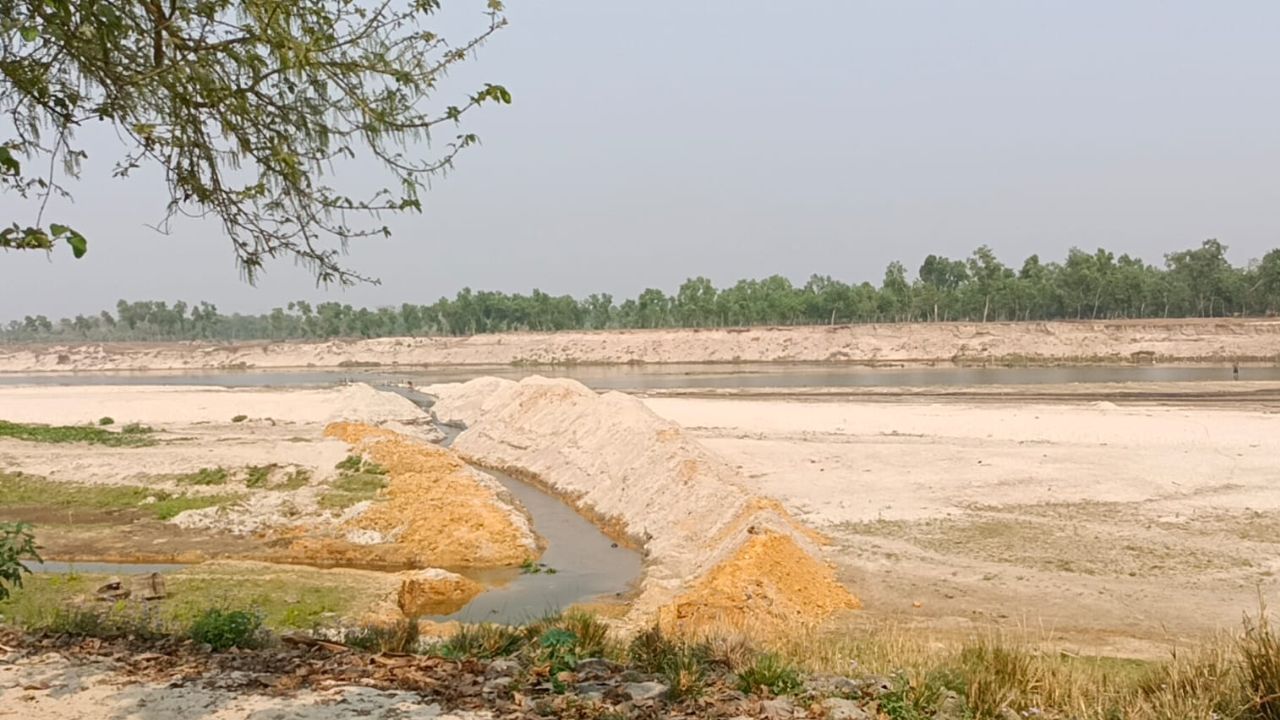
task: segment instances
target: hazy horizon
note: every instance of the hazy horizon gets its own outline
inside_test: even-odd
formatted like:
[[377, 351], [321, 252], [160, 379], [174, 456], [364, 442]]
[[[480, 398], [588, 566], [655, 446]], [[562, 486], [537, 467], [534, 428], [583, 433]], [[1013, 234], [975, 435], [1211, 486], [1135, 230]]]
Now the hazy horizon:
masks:
[[[962, 257], [984, 243], [1012, 266], [1032, 252], [1056, 261], [1072, 246], [1128, 253], [1160, 265], [1164, 253], [1219, 238], [1237, 265], [1280, 245], [1280, 99], [1271, 90], [1280, 80], [1280, 5], [1255, 1], [1212, 6], [1191, 2], [1031, 4], [1005, 0], [974, 5], [934, 2], [810, 2], [803, 7], [755, 1], [625, 6], [572, 0], [538, 3], [512, 1], [511, 24], [449, 82], [458, 93], [484, 82], [503, 82], [515, 96], [513, 106], [486, 108], [468, 128], [481, 134], [484, 144], [461, 157], [456, 171], [425, 196], [425, 213], [392, 220], [395, 238], [354, 242], [347, 264], [384, 280], [380, 286], [317, 290], [306, 272], [287, 263], [271, 263], [255, 288], [241, 281], [217, 223], [187, 221], [169, 238], [144, 227], [160, 217], [166, 199], [155, 178], [109, 179], [119, 143], [97, 127], [80, 131], [89, 156], [72, 205], [54, 202], [50, 217], [64, 218], [90, 237], [90, 253], [78, 262], [62, 248], [53, 254], [0, 254], [1, 322], [34, 313], [57, 317], [112, 308], [117, 299], [211, 301], [225, 312], [263, 312], [297, 298], [370, 306], [427, 303], [463, 288], [631, 297], [647, 286], [672, 291], [687, 277], [705, 275], [720, 285], [778, 273], [800, 282], [815, 272], [851, 282], [879, 281], [888, 262], [900, 259], [912, 273], [928, 253]], [[0, 194], [9, 221], [32, 222], [31, 205]]]

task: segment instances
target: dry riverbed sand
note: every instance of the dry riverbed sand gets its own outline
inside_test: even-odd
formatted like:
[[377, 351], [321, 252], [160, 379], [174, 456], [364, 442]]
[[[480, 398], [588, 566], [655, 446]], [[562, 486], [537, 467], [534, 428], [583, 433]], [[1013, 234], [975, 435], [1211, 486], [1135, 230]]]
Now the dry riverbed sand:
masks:
[[[406, 398], [361, 384], [321, 390], [280, 390], [150, 387], [17, 387], [0, 389], [0, 419], [13, 422], [87, 426], [114, 433], [126, 423], [142, 423], [149, 431], [135, 435], [141, 446], [42, 442], [0, 437], [0, 478], [8, 492], [0, 497], [0, 519], [36, 522], [44, 556], [49, 560], [128, 562], [201, 562], [215, 558], [392, 570], [427, 568], [426, 574], [387, 575], [394, 601], [366, 604], [371, 615], [397, 613], [393, 590], [403, 582], [401, 603], [430, 614], [452, 613], [482, 588], [462, 578], [433, 568], [463, 569], [513, 567], [540, 554], [539, 543], [524, 512], [494, 480], [470, 469], [450, 451], [427, 444], [441, 437], [427, 414]], [[102, 416], [115, 420], [108, 426], [96, 425]]]
[[878, 365], [957, 363], [1045, 364], [1159, 362], [1276, 362], [1280, 357], [1280, 319], [1180, 319], [1170, 320], [1045, 322], [1041, 323], [944, 323], [699, 329], [497, 334], [466, 337], [391, 338], [353, 340], [228, 343], [94, 343], [63, 345], [0, 346], [0, 372], [20, 373], [82, 371], [373, 367], [378, 366], [778, 362], [839, 362]]
[[1000, 389], [984, 388], [983, 398], [911, 396], [847, 399], [779, 395], [752, 399], [651, 397], [645, 403], [734, 465], [757, 493], [780, 500], [796, 517], [832, 538], [842, 581], [857, 588], [869, 613], [961, 629], [992, 622], [1018, 625], [1105, 651], [1160, 654], [1159, 644], [1238, 626], [1242, 612], [1256, 609], [1259, 597], [1280, 600], [1280, 479], [1275, 472], [1280, 451], [1280, 402], [1253, 402], [1236, 407], [1167, 400], [1169, 387], [1152, 393], [1160, 399], [1111, 401], [1115, 388], [1056, 388], [1071, 400], [1020, 399], [1013, 388], [1001, 402]]

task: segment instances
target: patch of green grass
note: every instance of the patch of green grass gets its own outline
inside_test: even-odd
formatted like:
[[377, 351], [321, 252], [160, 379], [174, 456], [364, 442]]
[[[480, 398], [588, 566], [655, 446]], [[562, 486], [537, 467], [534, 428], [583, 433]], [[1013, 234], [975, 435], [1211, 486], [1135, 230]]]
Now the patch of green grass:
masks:
[[185, 496], [139, 486], [95, 485], [55, 482], [34, 476], [17, 473], [0, 473], [0, 506], [37, 506], [54, 508], [105, 511], [138, 510], [149, 514], [161, 520], [168, 520], [184, 510], [222, 505], [236, 501], [240, 497], [232, 495]]
[[208, 608], [193, 621], [189, 633], [194, 642], [207, 644], [217, 651], [223, 651], [233, 648], [254, 648], [262, 646], [265, 640], [261, 616], [244, 610], [226, 610], [218, 608]]
[[279, 467], [273, 463], [268, 465], [250, 466], [245, 469], [245, 486], [251, 488], [259, 488], [266, 487], [270, 480], [271, 475]]
[[320, 507], [326, 509], [344, 509], [361, 502], [375, 498], [380, 490], [386, 487], [387, 478], [383, 475], [365, 473], [343, 474], [330, 483], [330, 488], [320, 496], [317, 501]]
[[109, 426], [115, 423], [114, 419], [108, 416], [104, 416], [98, 420], [98, 426]]
[[792, 695], [802, 690], [803, 684], [799, 671], [776, 654], [764, 653], [755, 658], [755, 661], [738, 673], [738, 689], [745, 694], [763, 694], [766, 690], [769, 695], [778, 696]]
[[311, 471], [305, 468], [296, 468], [286, 476], [278, 483], [277, 488], [284, 490], [296, 490], [307, 485], [311, 481], [312, 475]]
[[0, 420], [0, 436], [26, 441], [48, 443], [82, 443], [95, 444], [113, 447], [141, 447], [154, 445], [157, 441], [152, 437], [153, 429], [142, 426], [128, 425], [116, 432], [89, 425], [81, 426], [57, 426], [15, 423]]
[[363, 474], [386, 475], [388, 471], [378, 464], [368, 460], [362, 456], [357, 454], [350, 454], [346, 458], [335, 465], [335, 468], [345, 474]]
[[179, 485], [213, 486], [226, 484], [229, 478], [229, 473], [225, 468], [217, 467], [215, 468], [203, 468], [195, 472], [177, 476], [175, 480]]

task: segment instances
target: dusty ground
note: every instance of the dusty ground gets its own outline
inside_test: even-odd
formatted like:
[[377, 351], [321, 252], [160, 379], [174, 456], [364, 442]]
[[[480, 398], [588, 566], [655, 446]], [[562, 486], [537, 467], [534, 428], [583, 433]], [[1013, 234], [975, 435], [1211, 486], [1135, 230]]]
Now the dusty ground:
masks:
[[278, 368], [452, 365], [683, 363], [730, 362], [843, 362], [874, 365], [956, 363], [1069, 364], [1073, 363], [1186, 362], [1276, 362], [1280, 355], [1280, 320], [1211, 319], [1028, 323], [948, 323], [670, 330], [495, 334], [461, 338], [391, 338], [353, 341], [297, 342], [262, 342], [241, 344], [139, 343], [0, 347], [0, 372]]
[[869, 615], [916, 619], [937, 627], [963, 628], [990, 622], [1018, 624], [1097, 649], [1140, 654], [1151, 648], [1131, 639], [1163, 643], [1238, 625], [1242, 611], [1256, 609], [1260, 592], [1275, 605], [1280, 596], [1280, 486], [1275, 458], [1280, 457], [1280, 403], [1259, 399], [1239, 407], [1172, 400], [1158, 387], [1146, 401], [1105, 388], [1074, 387], [1026, 389], [1002, 399], [989, 387], [980, 399], [899, 393], [870, 398], [756, 397], [752, 399], [650, 398], [645, 402], [658, 414], [686, 426], [702, 442], [738, 467], [760, 493], [779, 499], [802, 520], [833, 537], [840, 577], [862, 597]]

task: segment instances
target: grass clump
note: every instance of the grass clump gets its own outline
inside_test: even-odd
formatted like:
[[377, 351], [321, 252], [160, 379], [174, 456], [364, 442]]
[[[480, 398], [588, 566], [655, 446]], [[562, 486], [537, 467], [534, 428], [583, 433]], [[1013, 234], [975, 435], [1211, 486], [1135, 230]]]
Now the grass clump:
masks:
[[154, 445], [157, 441], [150, 435], [155, 431], [148, 427], [132, 424], [126, 426], [117, 432], [90, 425], [76, 426], [57, 426], [15, 423], [0, 420], [0, 436], [25, 441], [47, 443], [84, 443], [102, 445], [112, 447], [141, 447]]
[[803, 683], [798, 669], [774, 653], [762, 653], [748, 666], [738, 673], [738, 689], [745, 694], [767, 694], [775, 696], [793, 695], [802, 689]]
[[284, 490], [296, 490], [310, 483], [312, 476], [311, 471], [305, 468], [296, 468], [289, 473], [278, 483], [277, 488]]
[[1239, 644], [1244, 688], [1249, 709], [1260, 720], [1280, 720], [1280, 637], [1270, 622], [1263, 607], [1258, 618], [1246, 618], [1244, 634]]
[[262, 488], [267, 486], [270, 480], [272, 474], [279, 466], [271, 464], [268, 465], [250, 466], [245, 469], [245, 485], [249, 488]]
[[367, 625], [346, 631], [343, 636], [343, 643], [354, 648], [368, 652], [381, 653], [414, 653], [420, 649], [420, 631], [417, 619], [404, 619], [388, 625]]
[[261, 616], [242, 610], [226, 610], [215, 608], [205, 610], [192, 624], [188, 633], [193, 641], [211, 646], [216, 651], [223, 651], [233, 648], [250, 648], [259, 647], [263, 644], [264, 636]]
[[358, 454], [351, 454], [335, 465], [335, 468], [345, 474], [362, 474], [383, 475], [387, 475], [387, 470], [376, 463], [369, 460]]
[[231, 423], [242, 423], [248, 420], [248, 416], [244, 414], [238, 414], [231, 418]]
[[502, 625], [485, 623], [477, 625], [464, 625], [437, 647], [436, 651], [443, 657], [451, 659], [474, 659], [485, 660], [514, 655], [521, 649], [526, 639], [518, 628]]
[[214, 468], [203, 468], [195, 472], [182, 475], [179, 475], [176, 479], [177, 484], [182, 485], [207, 486], [214, 486], [226, 484], [229, 478], [229, 473], [225, 468], [218, 467]]
[[98, 420], [97, 424], [104, 427], [113, 425], [116, 421], [114, 419], [108, 416], [104, 416]]

